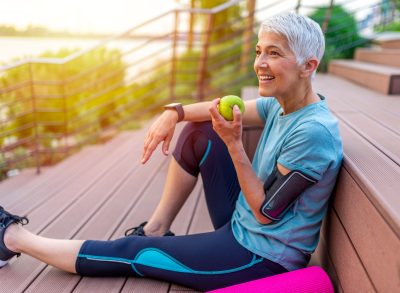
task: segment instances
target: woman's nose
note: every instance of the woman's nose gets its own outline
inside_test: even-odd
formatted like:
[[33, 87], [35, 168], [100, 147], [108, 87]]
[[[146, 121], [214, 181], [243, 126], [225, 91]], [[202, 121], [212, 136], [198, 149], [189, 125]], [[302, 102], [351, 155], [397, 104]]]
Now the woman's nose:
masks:
[[256, 66], [262, 68], [267, 68], [268, 66], [268, 64], [266, 58], [258, 58], [256, 61]]

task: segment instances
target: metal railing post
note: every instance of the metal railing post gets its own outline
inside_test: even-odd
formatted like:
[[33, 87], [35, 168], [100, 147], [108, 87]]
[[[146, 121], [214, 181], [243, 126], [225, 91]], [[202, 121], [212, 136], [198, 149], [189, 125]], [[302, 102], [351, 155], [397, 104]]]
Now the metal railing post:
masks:
[[174, 27], [172, 44], [173, 48], [172, 49], [171, 72], [169, 88], [169, 96], [171, 101], [175, 100], [175, 93], [176, 73], [176, 68], [177, 48], [177, 41], [179, 26], [179, 11], [175, 11], [174, 23]]
[[201, 57], [200, 61], [198, 78], [197, 87], [197, 97], [198, 101], [203, 101], [205, 97], [204, 91], [205, 86], [205, 82], [207, 70], [208, 52], [211, 37], [212, 33], [212, 28], [214, 20], [214, 13], [209, 13], [208, 18], [207, 25], [201, 53]]
[[36, 100], [34, 88], [34, 79], [32, 67], [32, 63], [30, 61], [28, 64], [29, 78], [31, 94], [32, 103], [33, 121], [34, 125], [35, 147], [36, 168], [36, 173], [39, 174], [41, 173], [40, 158], [40, 146], [39, 142], [38, 123], [38, 116]]
[[243, 73], [247, 71], [247, 67], [249, 62], [250, 53], [253, 47], [252, 44], [253, 33], [254, 17], [255, 8], [256, 4], [256, 0], [247, 0], [247, 7], [248, 15], [246, 19], [246, 26], [245, 30], [243, 34], [243, 43], [242, 48], [241, 61], [240, 72]]

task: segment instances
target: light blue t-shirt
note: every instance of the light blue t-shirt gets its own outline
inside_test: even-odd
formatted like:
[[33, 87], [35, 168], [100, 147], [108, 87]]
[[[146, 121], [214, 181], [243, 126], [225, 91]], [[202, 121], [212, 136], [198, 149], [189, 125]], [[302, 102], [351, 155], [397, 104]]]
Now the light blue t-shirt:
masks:
[[257, 103], [257, 109], [261, 118], [265, 121], [265, 126], [258, 145], [253, 161], [253, 168], [260, 179], [264, 182], [273, 171], [278, 163], [291, 170], [299, 170], [316, 179], [318, 183], [307, 189], [302, 193], [281, 220], [264, 225], [257, 222], [242, 192], [239, 195], [231, 222], [233, 233], [238, 242], [253, 253], [278, 263], [289, 270], [301, 268], [307, 265], [310, 254], [314, 252], [318, 243], [320, 227], [327, 210], [328, 200], [334, 186], [343, 156], [341, 139], [336, 118], [330, 113], [324, 97], [320, 96], [321, 101], [306, 106], [295, 112], [282, 116], [282, 108], [275, 98], [258, 98]]

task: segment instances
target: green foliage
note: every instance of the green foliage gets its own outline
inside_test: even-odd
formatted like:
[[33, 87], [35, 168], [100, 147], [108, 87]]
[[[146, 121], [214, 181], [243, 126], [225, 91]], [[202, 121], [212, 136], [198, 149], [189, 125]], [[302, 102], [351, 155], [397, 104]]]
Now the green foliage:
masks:
[[[47, 164], [52, 163], [57, 155], [51, 156], [54, 150], [77, 146], [91, 139], [104, 129], [112, 125], [121, 118], [121, 113], [117, 113], [116, 109], [120, 106], [121, 100], [116, 99], [124, 85], [125, 68], [119, 50], [110, 50], [103, 48], [99, 48], [64, 64], [32, 63], [22, 65], [6, 71], [0, 77], [0, 88], [6, 90], [0, 102], [4, 122], [2, 132], [10, 135], [0, 137], [0, 146], [5, 147], [12, 147], [13, 143], [19, 142], [18, 146], [31, 153], [41, 150], [46, 150], [46, 154], [41, 156], [42, 163]], [[60, 58], [71, 55], [74, 51], [62, 49], [56, 53], [48, 52], [43, 53], [39, 57]], [[9, 159], [17, 160], [19, 156], [18, 152], [14, 152]]]
[[[327, 65], [331, 59], [349, 59], [353, 57], [356, 48], [367, 43], [368, 42], [358, 34], [357, 24], [354, 16], [349, 13], [341, 6], [334, 6], [332, 10], [331, 15], [325, 35], [326, 46], [324, 58], [321, 62], [319, 69], [324, 72], [327, 71]], [[322, 7], [313, 12], [310, 17], [322, 26], [325, 18], [328, 7]]]
[[[198, 89], [196, 83], [201, 76], [200, 68], [201, 56], [200, 51], [196, 51], [186, 52], [182, 57], [177, 66], [178, 72], [185, 67], [185, 72], [194, 72], [191, 74], [187, 74], [183, 77], [177, 76], [177, 93], [184, 93], [188, 96], [196, 97], [199, 90], [202, 90], [205, 95], [204, 99], [211, 99], [222, 95], [231, 94], [240, 95], [241, 88], [245, 85], [257, 84], [255, 76], [253, 72], [253, 63], [254, 57], [253, 52], [249, 59], [249, 63], [245, 65], [241, 65], [241, 58], [243, 47], [243, 31], [245, 27], [245, 18], [240, 16], [244, 15], [245, 6], [241, 5], [236, 5], [213, 15], [207, 57], [207, 63], [205, 67], [203, 89]], [[200, 8], [209, 9], [227, 2], [226, 0], [195, 0], [193, 3], [193, 8]], [[202, 31], [206, 32], [209, 28], [210, 15], [205, 15], [200, 17], [196, 17], [195, 22], [202, 27]], [[198, 60], [197, 64], [183, 61], [186, 59]], [[255, 37], [252, 41], [254, 49], [256, 40]], [[179, 84], [187, 84], [182, 86]]]
[[388, 32], [386, 31], [400, 32], [400, 21], [396, 21], [398, 22], [393, 22], [386, 25], [376, 27], [375, 30], [375, 31], [380, 32]]

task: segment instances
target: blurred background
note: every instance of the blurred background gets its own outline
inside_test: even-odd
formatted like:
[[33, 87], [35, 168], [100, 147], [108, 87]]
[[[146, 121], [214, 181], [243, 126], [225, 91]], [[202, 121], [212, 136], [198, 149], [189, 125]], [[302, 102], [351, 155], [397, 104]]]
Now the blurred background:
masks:
[[319, 70], [324, 73], [331, 59], [352, 59], [356, 48], [372, 46], [377, 38], [388, 38], [400, 31], [399, 14], [399, 0], [340, 0], [336, 1], [266, 0], [152, 0], [140, 1], [118, 0], [111, 1], [99, 0], [57, 0], [0, 0], [0, 179], [17, 174], [23, 168], [36, 168], [39, 173], [41, 167], [54, 164], [88, 144], [99, 143], [109, 140], [120, 131], [138, 128], [141, 122], [159, 112], [162, 106], [171, 101], [189, 102], [206, 100], [226, 94], [239, 94], [243, 85], [258, 85], [252, 70], [257, 29], [264, 18], [286, 11], [294, 11], [309, 16], [318, 22], [324, 30], [326, 39], [326, 52]]

